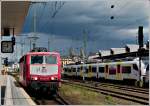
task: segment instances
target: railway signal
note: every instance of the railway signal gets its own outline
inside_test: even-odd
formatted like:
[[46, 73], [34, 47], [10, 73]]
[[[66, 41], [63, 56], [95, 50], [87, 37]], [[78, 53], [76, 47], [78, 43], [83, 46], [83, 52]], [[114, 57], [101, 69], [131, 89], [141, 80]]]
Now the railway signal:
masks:
[[15, 39], [14, 35], [11, 39], [13, 44], [14, 46], [15, 44]]
[[139, 48], [143, 47], [143, 26], [139, 26], [138, 33], [138, 38]]
[[14, 50], [13, 43], [12, 41], [2, 41], [1, 44], [1, 52], [4, 53], [13, 53]]
[[8, 58], [6, 57], [4, 61], [4, 65], [7, 66], [8, 66]]

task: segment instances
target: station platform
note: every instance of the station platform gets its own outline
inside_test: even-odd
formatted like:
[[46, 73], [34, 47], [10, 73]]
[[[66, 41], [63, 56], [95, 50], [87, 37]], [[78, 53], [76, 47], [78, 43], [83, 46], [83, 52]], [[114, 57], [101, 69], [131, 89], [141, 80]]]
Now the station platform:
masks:
[[0, 75], [0, 79], [1, 91], [1, 105], [13, 106], [14, 105], [29, 105], [27, 106], [31, 105], [29, 106], [34, 105], [36, 105], [34, 101], [32, 101], [32, 100], [28, 94], [27, 94], [23, 88], [18, 85], [15, 79], [16, 78], [11, 77], [13, 76], [7, 75]]

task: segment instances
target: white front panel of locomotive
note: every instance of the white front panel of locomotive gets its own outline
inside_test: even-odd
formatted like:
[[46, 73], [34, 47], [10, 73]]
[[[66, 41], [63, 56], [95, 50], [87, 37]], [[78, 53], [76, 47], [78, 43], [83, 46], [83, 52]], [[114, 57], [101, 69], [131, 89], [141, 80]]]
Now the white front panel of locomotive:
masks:
[[54, 65], [48, 66], [44, 66], [46, 67], [36, 65], [35, 67], [35, 65], [31, 65], [30, 68], [30, 74], [33, 75], [51, 75], [58, 74], [58, 66]]

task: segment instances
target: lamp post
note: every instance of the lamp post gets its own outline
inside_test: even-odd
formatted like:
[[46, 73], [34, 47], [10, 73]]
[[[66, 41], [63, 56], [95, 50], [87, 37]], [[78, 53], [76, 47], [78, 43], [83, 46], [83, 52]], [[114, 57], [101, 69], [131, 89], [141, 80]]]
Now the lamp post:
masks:
[[36, 36], [31, 36], [27, 38], [30, 40], [30, 51], [32, 49], [31, 45], [32, 43], [34, 49], [36, 46], [36, 40], [40, 38]]
[[139, 26], [138, 33], [138, 38], [139, 48], [139, 52], [138, 50], [139, 54], [139, 86], [142, 87], [143, 85], [143, 79], [142, 75], [141, 71], [142, 73], [141, 66], [142, 54], [143, 40], [143, 26]]

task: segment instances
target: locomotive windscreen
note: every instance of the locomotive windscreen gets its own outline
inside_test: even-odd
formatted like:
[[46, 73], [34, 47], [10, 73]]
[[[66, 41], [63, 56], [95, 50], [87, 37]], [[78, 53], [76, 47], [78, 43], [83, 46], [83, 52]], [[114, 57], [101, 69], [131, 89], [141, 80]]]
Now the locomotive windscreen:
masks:
[[57, 64], [57, 57], [55, 56], [49, 55], [51, 56], [45, 56], [45, 62], [48, 64]]
[[43, 56], [31, 56], [31, 64], [42, 64], [43, 62]]
[[44, 63], [49, 64], [57, 64], [57, 57], [52, 55], [41, 56], [35, 55], [36, 56], [31, 56], [31, 64], [40, 64]]

